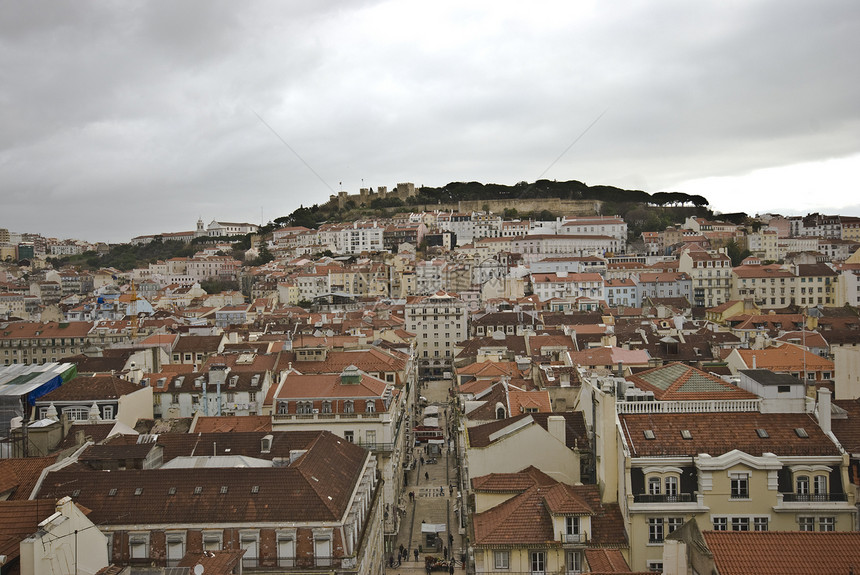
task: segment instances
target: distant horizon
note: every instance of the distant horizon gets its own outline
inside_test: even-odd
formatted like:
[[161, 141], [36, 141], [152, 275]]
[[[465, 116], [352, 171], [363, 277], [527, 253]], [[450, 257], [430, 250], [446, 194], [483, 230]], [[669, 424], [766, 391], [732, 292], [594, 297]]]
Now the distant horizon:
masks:
[[437, 187], [451, 181], [515, 182], [574, 177], [582, 182], [650, 192], [680, 192], [708, 197], [715, 211], [860, 214], [860, 76], [853, 73], [860, 50], [860, 13], [855, 0], [763, 0], [747, 3], [618, 0], [614, 3], [492, 0], [406, 3], [384, 0], [350, 2], [190, 1], [130, 4], [32, 0], [3, 10], [0, 60], [5, 80], [0, 90], [0, 190], [3, 224], [56, 236], [115, 242], [164, 230], [183, 229], [199, 215], [251, 222], [272, 220], [305, 205], [324, 202], [339, 188], [350, 190], [405, 181]]

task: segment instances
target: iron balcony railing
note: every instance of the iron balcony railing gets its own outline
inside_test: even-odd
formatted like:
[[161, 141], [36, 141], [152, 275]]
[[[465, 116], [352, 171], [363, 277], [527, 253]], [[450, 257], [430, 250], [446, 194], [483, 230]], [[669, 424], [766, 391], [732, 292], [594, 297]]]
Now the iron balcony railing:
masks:
[[694, 501], [694, 495], [690, 493], [680, 493], [676, 495], [658, 494], [634, 494], [634, 503], [688, 503]]
[[847, 494], [843, 493], [804, 494], [800, 494], [791, 492], [793, 493], [782, 493], [784, 503], [785, 502], [847, 502]]

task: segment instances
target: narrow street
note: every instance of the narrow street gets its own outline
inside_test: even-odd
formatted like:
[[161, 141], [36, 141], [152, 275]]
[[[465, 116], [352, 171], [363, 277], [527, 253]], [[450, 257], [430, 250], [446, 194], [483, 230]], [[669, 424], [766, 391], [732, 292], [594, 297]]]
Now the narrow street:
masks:
[[[407, 472], [408, 483], [401, 498], [405, 511], [393, 554], [395, 564], [393, 568], [389, 564], [390, 557], [385, 557], [386, 573], [393, 574], [425, 573], [425, 557], [430, 556], [445, 559], [445, 553], [456, 560], [456, 571], [463, 572], [462, 557], [464, 549], [459, 527], [458, 510], [457, 468], [454, 448], [448, 433], [450, 410], [449, 397], [450, 380], [424, 381], [416, 397], [425, 396], [428, 405], [439, 406], [439, 425], [445, 432], [445, 445], [441, 446], [441, 453], [433, 455], [431, 446], [413, 446], [413, 456], [416, 463], [415, 468]], [[408, 551], [408, 558], [398, 565], [397, 556], [401, 546]], [[416, 418], [412, 421], [422, 421], [422, 407], [415, 405]], [[434, 528], [429, 526], [438, 526], [439, 532], [435, 534], [425, 532]]]

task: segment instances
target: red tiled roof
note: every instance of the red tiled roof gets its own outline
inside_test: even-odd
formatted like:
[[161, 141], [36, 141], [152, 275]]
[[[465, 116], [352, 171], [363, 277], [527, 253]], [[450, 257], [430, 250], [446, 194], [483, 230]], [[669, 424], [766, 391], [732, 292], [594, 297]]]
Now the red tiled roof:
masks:
[[247, 416], [202, 416], [198, 418], [190, 432], [199, 433], [249, 432], [268, 431], [272, 431], [272, 420], [271, 416], [265, 416], [249, 415]]
[[9, 500], [24, 500], [28, 499], [44, 468], [56, 462], [56, 457], [48, 457], [0, 459], [0, 493], [11, 492]]
[[748, 366], [756, 365], [758, 369], [768, 369], [779, 372], [790, 371], [815, 371], [822, 370], [833, 371], [834, 363], [813, 353], [789, 344], [784, 344], [779, 347], [760, 350], [739, 349], [737, 350], [741, 357]]
[[619, 549], [591, 548], [584, 551], [590, 573], [630, 573], [630, 568]]
[[[672, 455], [693, 457], [702, 454], [717, 456], [736, 449], [755, 456], [770, 452], [779, 456], [806, 455], [824, 456], [839, 455], [839, 449], [821, 430], [814, 419], [805, 413], [709, 412], [705, 413], [687, 413], [619, 414], [622, 429], [633, 457], [660, 456]], [[795, 431], [799, 427], [807, 432], [808, 438], [800, 438]], [[756, 429], [764, 429], [769, 436], [763, 439], [757, 434]], [[645, 439], [645, 430], [652, 430], [656, 439]], [[682, 429], [690, 431], [692, 438], [688, 440], [681, 436]]]
[[535, 485], [551, 485], [557, 482], [534, 466], [530, 466], [517, 473], [492, 473], [487, 475], [471, 478], [472, 489], [477, 492], [489, 492], [512, 493], [522, 492]]
[[38, 531], [38, 524], [56, 512], [56, 501], [42, 501], [0, 501], [0, 555], [5, 555], [5, 563], [9, 563], [20, 556], [20, 542]]
[[717, 532], [707, 531], [702, 533], [706, 543], [711, 552], [720, 575], [801, 575], [848, 574], [860, 567], [860, 532], [747, 532], [733, 531]]
[[114, 376], [93, 376], [91, 377], [77, 377], [65, 383], [59, 387], [44, 395], [36, 401], [40, 404], [62, 401], [83, 401], [116, 399], [139, 390], [140, 386]]
[[[54, 500], [75, 493], [75, 501], [93, 510], [89, 518], [98, 525], [156, 524], [165, 525], [178, 523], [204, 525], [234, 524], [237, 516], [249, 523], [290, 522], [336, 522], [342, 518], [369, 456], [367, 451], [328, 432], [318, 432], [307, 448], [306, 453], [288, 467], [240, 468], [223, 468], [211, 473], [202, 473], [195, 468], [128, 470], [109, 473], [90, 471], [83, 465], [73, 465], [47, 474], [37, 498]], [[234, 434], [216, 434], [223, 438]], [[170, 487], [175, 487], [175, 493], [169, 494]], [[187, 434], [193, 441], [197, 434]]]
[[678, 362], [637, 373], [629, 377], [628, 381], [633, 382], [640, 390], [653, 392], [656, 399], [664, 401], [677, 400], [738, 399], [756, 399], [758, 396], [708, 373], [690, 366]]

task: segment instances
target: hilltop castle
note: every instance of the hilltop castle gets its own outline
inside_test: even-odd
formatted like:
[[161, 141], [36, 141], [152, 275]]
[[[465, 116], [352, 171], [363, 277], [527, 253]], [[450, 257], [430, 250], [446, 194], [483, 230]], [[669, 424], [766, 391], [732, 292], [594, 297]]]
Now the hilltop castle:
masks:
[[347, 202], [351, 200], [358, 206], [369, 206], [374, 199], [391, 197], [398, 198], [404, 201], [408, 198], [417, 195], [414, 183], [398, 183], [395, 190], [389, 192], [386, 186], [379, 186], [375, 192], [370, 188], [361, 188], [359, 194], [349, 194], [345, 191], [341, 191], [336, 195], [330, 195], [330, 201], [333, 202], [337, 201], [339, 209], [344, 209]]

